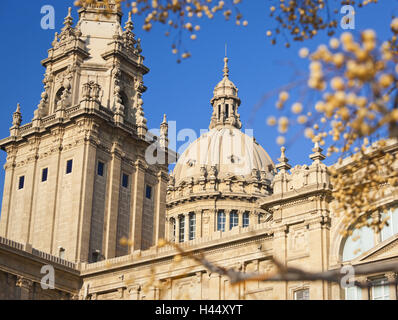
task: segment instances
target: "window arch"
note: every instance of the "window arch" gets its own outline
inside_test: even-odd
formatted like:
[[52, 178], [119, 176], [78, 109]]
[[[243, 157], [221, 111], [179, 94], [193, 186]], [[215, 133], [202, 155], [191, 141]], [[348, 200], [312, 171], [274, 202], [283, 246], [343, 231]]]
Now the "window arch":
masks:
[[64, 86], [63, 88], [62, 86], [57, 92], [55, 96], [54, 103], [54, 110], [58, 109], [57, 108], [57, 105], [59, 101], [60, 101], [65, 90]]
[[128, 97], [124, 91], [123, 90], [120, 94], [122, 102], [122, 104], [124, 107], [124, 116], [125, 120], [130, 120], [131, 111], [130, 108], [130, 102]]
[[343, 242], [342, 253], [342, 261], [348, 261], [356, 258], [366, 252], [370, 250], [377, 245], [379, 241], [384, 241], [398, 233], [398, 208], [393, 209], [389, 209], [386, 213], [382, 213], [383, 218], [388, 218], [388, 225], [384, 226], [380, 233], [380, 237], [374, 233], [376, 232], [371, 228], [365, 226], [359, 229], [355, 229], [352, 234], [346, 238]]
[[357, 257], [374, 247], [375, 243], [374, 242], [374, 231], [370, 228], [366, 226], [359, 229], [355, 229], [353, 232], [345, 241], [342, 254], [342, 260], [347, 261], [351, 260]]

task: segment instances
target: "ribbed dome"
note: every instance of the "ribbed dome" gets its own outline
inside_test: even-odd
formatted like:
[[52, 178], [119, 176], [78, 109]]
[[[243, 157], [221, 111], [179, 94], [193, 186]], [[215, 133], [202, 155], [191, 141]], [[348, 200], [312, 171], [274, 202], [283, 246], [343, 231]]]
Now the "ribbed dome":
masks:
[[208, 174], [212, 166], [216, 166], [218, 179], [223, 179], [232, 176], [251, 176], [253, 169], [260, 171], [265, 171], [268, 179], [272, 179], [272, 175], [270, 172], [275, 167], [267, 152], [253, 139], [238, 129], [231, 126], [228, 127], [215, 128], [204, 134], [189, 146], [181, 156], [178, 161], [174, 169], [173, 176], [177, 185], [183, 181], [189, 181], [192, 177], [196, 180], [200, 178], [203, 174], [203, 167], [205, 167]]
[[233, 96], [237, 97], [238, 90], [234, 83], [227, 77], [225, 75], [224, 77], [217, 85], [214, 90], [214, 97], [215, 99], [219, 97], [228, 96]]

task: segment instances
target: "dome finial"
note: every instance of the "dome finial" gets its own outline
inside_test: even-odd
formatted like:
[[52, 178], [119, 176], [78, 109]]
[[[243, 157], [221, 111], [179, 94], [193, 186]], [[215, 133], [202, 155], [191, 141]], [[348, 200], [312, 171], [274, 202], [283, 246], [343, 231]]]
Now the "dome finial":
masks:
[[65, 28], [71, 27], [73, 24], [72, 12], [72, 8], [70, 6], [68, 9], [68, 15], [65, 17], [64, 22]]
[[285, 151], [286, 153], [286, 149], [283, 145], [281, 148], [281, 155], [279, 159], [278, 158], [279, 162], [276, 166], [276, 169], [283, 173], [289, 170], [290, 170], [291, 167], [289, 163], [288, 164], [289, 159], [286, 156]]
[[228, 62], [229, 61], [228, 57], [225, 57], [224, 60], [224, 70], [223, 68], [224, 77], [228, 77], [227, 78], [229, 77], [229, 73]]
[[224, 65], [223, 74], [224, 72], [224, 77], [229, 77], [229, 73], [228, 62], [229, 60], [227, 56], [227, 42], [225, 45], [225, 50]]

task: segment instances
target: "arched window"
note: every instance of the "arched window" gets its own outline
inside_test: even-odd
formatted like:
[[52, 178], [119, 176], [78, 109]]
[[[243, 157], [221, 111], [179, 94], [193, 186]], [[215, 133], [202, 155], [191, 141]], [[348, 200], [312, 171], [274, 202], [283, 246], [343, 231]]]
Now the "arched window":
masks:
[[[377, 244], [374, 240], [379, 238], [375, 234], [374, 230], [366, 226], [365, 226], [360, 229], [355, 229], [352, 234], [352, 235], [346, 238], [342, 252], [342, 261], [348, 261], [354, 259], [359, 256], [373, 248]], [[398, 208], [394, 209], [391, 209], [386, 212], [382, 214], [383, 218], [388, 218], [388, 225], [385, 225], [381, 231], [380, 234], [381, 241], [384, 241], [398, 233]]]
[[227, 104], [225, 106], [226, 110], [226, 114], [225, 112], [226, 116], [227, 120], [229, 117], [229, 105]]
[[218, 118], [220, 121], [221, 117], [221, 105], [218, 105]]
[[57, 92], [55, 96], [54, 105], [54, 110], [58, 109], [57, 108], [57, 105], [60, 100], [61, 100], [63, 93], [65, 89], [64, 87], [61, 87]]
[[196, 235], [196, 217], [195, 213], [190, 213], [189, 216], [189, 240], [194, 240]]
[[375, 243], [374, 242], [374, 231], [370, 228], [365, 226], [360, 229], [355, 229], [352, 234], [352, 235], [347, 238], [344, 245], [343, 254], [343, 261], [348, 261], [353, 259], [357, 257], [374, 247]]
[[244, 212], [243, 215], [242, 227], [245, 228], [249, 226], [249, 212]]
[[224, 212], [223, 211], [219, 211], [217, 214], [217, 231], [221, 231], [224, 232], [225, 230], [225, 225], [226, 217]]
[[185, 217], [186, 216], [182, 215], [178, 217], [179, 221], [179, 242], [184, 242], [185, 228]]
[[126, 120], [130, 120], [130, 113], [131, 115], [130, 104], [129, 99], [125, 93], [126, 92], [121, 92], [120, 95], [122, 100], [122, 104], [124, 107], [124, 119]]
[[230, 218], [229, 229], [230, 231], [233, 227], [238, 226], [239, 222], [238, 221], [238, 213], [236, 211], [232, 211], [230, 214]]
[[264, 218], [264, 214], [260, 213], [259, 215], [258, 213], [258, 224], [262, 223]]

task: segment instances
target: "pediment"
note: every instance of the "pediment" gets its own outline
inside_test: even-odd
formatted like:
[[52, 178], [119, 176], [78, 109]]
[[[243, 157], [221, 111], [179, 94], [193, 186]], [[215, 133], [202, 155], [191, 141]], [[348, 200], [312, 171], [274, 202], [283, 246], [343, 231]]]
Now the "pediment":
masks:
[[355, 259], [358, 262], [369, 262], [386, 259], [389, 258], [398, 257], [398, 234], [380, 243], [372, 249]]

